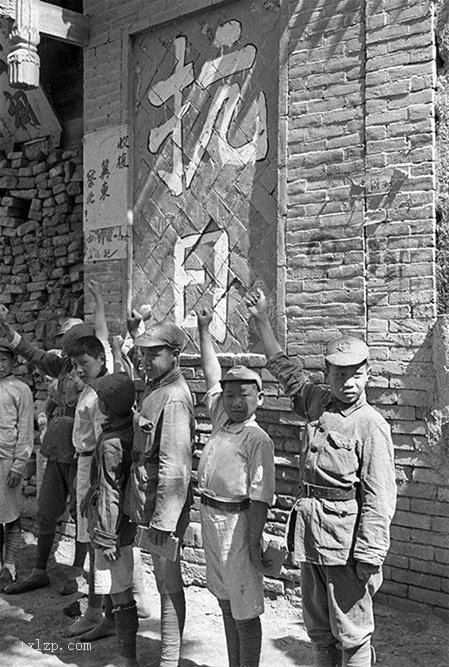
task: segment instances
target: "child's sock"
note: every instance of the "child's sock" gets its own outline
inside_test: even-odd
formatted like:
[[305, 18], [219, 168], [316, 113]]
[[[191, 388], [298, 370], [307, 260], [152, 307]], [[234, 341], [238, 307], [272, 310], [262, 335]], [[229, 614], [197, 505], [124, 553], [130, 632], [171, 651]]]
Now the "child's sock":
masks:
[[367, 667], [371, 665], [372, 661], [371, 640], [369, 639], [361, 645], [349, 649], [343, 648], [343, 664], [348, 667]]
[[241, 667], [258, 667], [259, 665], [262, 639], [261, 624], [259, 616], [248, 620], [235, 620], [239, 636], [240, 664]]
[[134, 566], [133, 573], [133, 595], [137, 605], [138, 615], [141, 618], [149, 618], [151, 615], [151, 608], [148, 600], [148, 596], [145, 585], [144, 573], [141, 558], [141, 553], [139, 547], [133, 547], [133, 562]]
[[314, 658], [316, 667], [342, 667], [342, 653], [340, 649], [334, 644], [327, 646], [314, 646]]
[[160, 667], [178, 667], [182, 638], [185, 620], [185, 601], [184, 590], [179, 591], [179, 592], [161, 595], [161, 627], [162, 649]]
[[226, 599], [218, 600], [223, 615], [223, 619], [228, 655], [229, 667], [239, 667], [240, 663], [239, 650], [239, 636], [235, 620], [232, 615], [230, 601]]
[[35, 565], [35, 570], [46, 571], [56, 531], [56, 525], [52, 523], [39, 523], [39, 527], [37, 545], [37, 549]]
[[5, 561], [3, 565], [3, 569], [7, 569], [11, 575], [12, 579], [12, 581], [15, 581], [16, 579], [16, 567], [15, 563], [9, 563]]
[[114, 607], [115, 623], [115, 628], [120, 656], [128, 660], [136, 661], [136, 638], [138, 627], [138, 619], [136, 605], [135, 601], [133, 600], [127, 604]]
[[8, 568], [14, 579], [16, 574], [16, 568], [15, 564], [17, 559], [17, 555], [19, 551], [21, 543], [21, 521], [19, 516], [15, 521], [5, 524], [5, 535], [4, 540], [5, 544], [4, 555], [4, 566]]
[[4, 527], [2, 523], [0, 523], [0, 566], [2, 566], [3, 562], [3, 555], [4, 537]]

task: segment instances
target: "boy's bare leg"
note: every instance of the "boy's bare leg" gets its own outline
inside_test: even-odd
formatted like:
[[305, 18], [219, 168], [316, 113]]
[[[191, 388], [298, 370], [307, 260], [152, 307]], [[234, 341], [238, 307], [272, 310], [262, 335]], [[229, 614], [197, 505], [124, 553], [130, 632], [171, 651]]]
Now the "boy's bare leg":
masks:
[[78, 591], [78, 583], [77, 579], [83, 575], [84, 569], [84, 565], [88, 549], [88, 543], [81, 542], [76, 539], [75, 546], [75, 551], [74, 560], [69, 573], [62, 587], [59, 591], [61, 595], [70, 595]]
[[102, 619], [102, 612], [101, 605], [103, 596], [95, 594], [94, 581], [94, 575], [95, 569], [94, 565], [95, 561], [93, 548], [89, 546], [89, 581], [88, 606], [86, 611], [83, 616], [70, 625], [65, 634], [66, 637], [79, 636], [93, 629], [101, 623]]

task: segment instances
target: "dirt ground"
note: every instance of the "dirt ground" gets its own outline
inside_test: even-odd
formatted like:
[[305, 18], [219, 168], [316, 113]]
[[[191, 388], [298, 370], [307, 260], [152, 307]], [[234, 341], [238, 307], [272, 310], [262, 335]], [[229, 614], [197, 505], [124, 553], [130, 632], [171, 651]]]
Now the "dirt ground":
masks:
[[[51, 586], [26, 594], [11, 596], [0, 594], [0, 667], [57, 666], [104, 666], [116, 654], [114, 638], [106, 638], [87, 645], [62, 636], [63, 631], [72, 621], [62, 613], [63, 607], [80, 596], [62, 597], [59, 590], [68, 570], [71, 547], [70, 541], [62, 541], [49, 568]], [[377, 604], [376, 609], [377, 625], [373, 642], [377, 652], [377, 663], [383, 667], [449, 667], [449, 635], [447, 625], [433, 615], [404, 613]], [[221, 618], [216, 601], [205, 589], [192, 586], [186, 588], [187, 616], [181, 667], [227, 667], [227, 660]], [[284, 599], [266, 601], [266, 611], [262, 618], [263, 640], [261, 667], [313, 667], [312, 650], [300, 618], [300, 612]], [[142, 667], [158, 664], [157, 657], [160, 651], [158, 598], [151, 572], [146, 575], [150, 599], [154, 600], [154, 617], [140, 621], [138, 640], [138, 656]], [[35, 538], [27, 532], [24, 547], [20, 554], [19, 572], [23, 575], [30, 571], [35, 553]], [[79, 603], [85, 604], [83, 597]]]

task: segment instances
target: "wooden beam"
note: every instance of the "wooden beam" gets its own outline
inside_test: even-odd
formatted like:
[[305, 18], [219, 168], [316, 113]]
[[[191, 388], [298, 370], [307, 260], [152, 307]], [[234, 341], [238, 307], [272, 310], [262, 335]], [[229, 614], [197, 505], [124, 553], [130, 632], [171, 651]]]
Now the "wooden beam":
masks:
[[0, 0], [0, 18], [4, 18], [15, 19], [15, 0]]
[[[78, 12], [66, 9], [38, 0], [33, 0], [33, 4], [35, 4], [38, 11], [38, 24], [36, 27], [39, 32], [55, 39], [67, 42], [82, 47], [88, 45], [90, 23], [89, 18]], [[16, 19], [16, 0], [0, 0], [0, 18], [5, 18]]]
[[39, 31], [44, 34], [50, 37], [82, 47], [87, 46], [89, 38], [89, 31], [90, 23], [89, 18], [78, 12], [62, 8], [40, 0], [36, 0], [39, 10]]

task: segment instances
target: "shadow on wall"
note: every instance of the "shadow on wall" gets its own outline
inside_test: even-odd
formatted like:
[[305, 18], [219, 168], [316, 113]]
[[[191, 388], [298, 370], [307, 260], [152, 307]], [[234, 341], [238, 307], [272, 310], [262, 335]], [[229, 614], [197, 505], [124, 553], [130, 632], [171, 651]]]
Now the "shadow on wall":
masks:
[[440, 315], [437, 320], [432, 332], [432, 348], [435, 383], [430, 414], [428, 424], [429, 431], [428, 436], [428, 451], [429, 461], [432, 466], [442, 477], [442, 481], [447, 481], [449, 477], [449, 315]]

